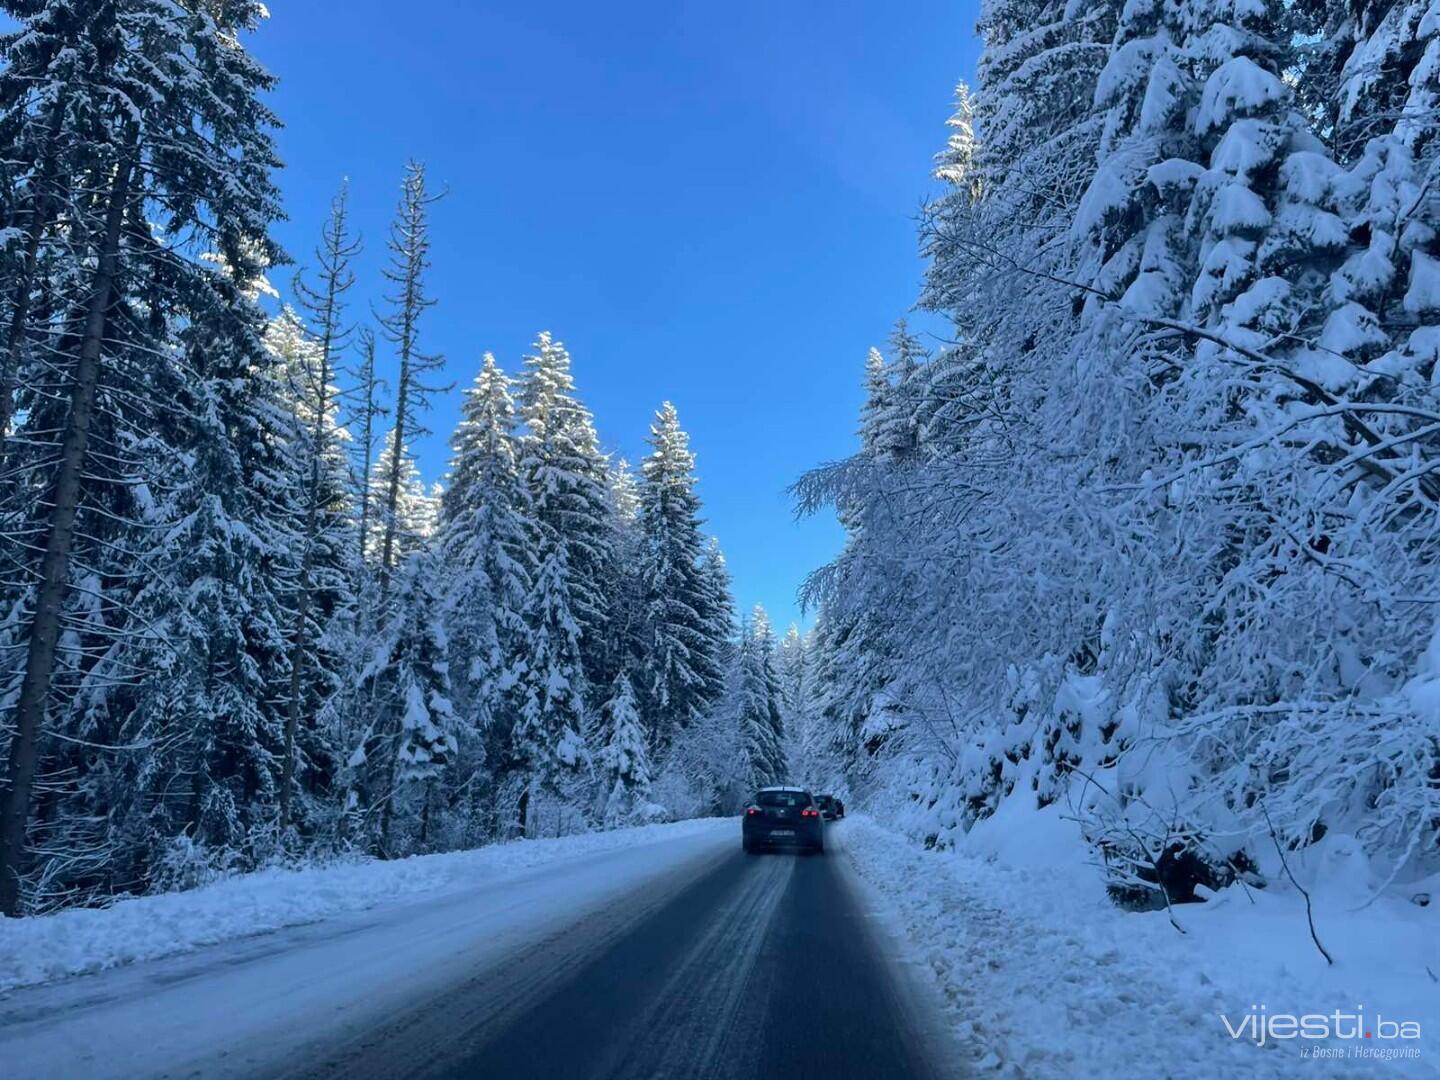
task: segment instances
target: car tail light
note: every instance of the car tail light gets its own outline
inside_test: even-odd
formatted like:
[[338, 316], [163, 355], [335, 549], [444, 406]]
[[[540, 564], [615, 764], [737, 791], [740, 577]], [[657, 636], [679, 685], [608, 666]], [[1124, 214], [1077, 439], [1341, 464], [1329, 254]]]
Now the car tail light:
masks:
[[746, 816], [757, 816], [760, 814], [760, 810], [756, 806], [751, 806], [746, 809]]
[[820, 812], [812, 807], [808, 807], [801, 810], [801, 817], [819, 817]]

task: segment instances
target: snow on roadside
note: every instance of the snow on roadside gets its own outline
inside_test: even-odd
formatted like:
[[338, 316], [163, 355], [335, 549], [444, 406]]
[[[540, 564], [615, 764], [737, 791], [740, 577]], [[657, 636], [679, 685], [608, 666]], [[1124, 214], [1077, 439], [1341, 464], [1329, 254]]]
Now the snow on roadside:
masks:
[[[1338, 964], [1328, 969], [1309, 939], [1302, 899], [1294, 891], [1228, 889], [1207, 903], [1177, 908], [1184, 936], [1169, 925], [1165, 913], [1125, 913], [1108, 902], [1097, 870], [1083, 861], [1083, 845], [1058, 810], [1016, 810], [1008, 805], [965, 837], [963, 851], [934, 852], [862, 815], [850, 816], [842, 849], [885, 903], [920, 964], [934, 974], [958, 1037], [978, 1050], [976, 1065], [999, 1075], [1067, 1079], [1079, 1075], [1174, 1077], [1334, 1075], [1440, 1076], [1440, 988], [1426, 971], [1440, 972], [1440, 901], [1427, 908], [1387, 897], [1364, 908], [1344, 891], [1315, 894], [1317, 925]], [[1222, 1015], [1238, 1027], [1260, 1006], [1273, 1015], [1364, 1011], [1367, 1020], [1418, 1021], [1421, 1040], [1333, 1039], [1328, 1042], [1267, 1039], [1263, 1045], [1227, 1034]], [[1350, 1055], [1388, 1052], [1398, 1046], [1419, 1047], [1420, 1058], [1358, 1058]], [[1306, 1059], [1316, 1045], [1348, 1056]]]
[[22, 919], [0, 918], [0, 993], [57, 979], [184, 952], [250, 935], [313, 922], [417, 894], [492, 884], [546, 864], [705, 833], [717, 827], [715, 819], [700, 819], [557, 838], [511, 842], [470, 851], [411, 857], [394, 861], [365, 860], [297, 870], [267, 870], [235, 877], [190, 891], [127, 899], [103, 909], [81, 909]]

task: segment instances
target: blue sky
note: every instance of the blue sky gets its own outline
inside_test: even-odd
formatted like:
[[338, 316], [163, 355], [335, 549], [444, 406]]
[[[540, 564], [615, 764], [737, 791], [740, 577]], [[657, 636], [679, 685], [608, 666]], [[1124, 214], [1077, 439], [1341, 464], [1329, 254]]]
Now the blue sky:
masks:
[[[276, 234], [296, 259], [306, 259], [332, 193], [345, 175], [351, 177], [353, 214], [366, 239], [354, 314], [379, 297], [383, 239], [406, 158], [421, 159], [448, 196], [434, 209], [434, 308], [424, 326], [425, 348], [446, 355], [450, 379], [468, 385], [485, 349], [514, 371], [537, 331], [549, 328], [571, 348], [579, 390], [594, 412], [606, 448], [637, 461], [655, 407], [672, 399], [693, 439], [708, 529], [721, 538], [743, 608], [762, 601], [781, 626], [799, 615], [794, 592], [806, 573], [838, 551], [840, 531], [831, 520], [795, 523], [784, 489], [803, 469], [852, 449], [864, 353], [914, 301], [920, 276], [913, 217], [929, 191], [929, 158], [942, 145], [952, 83], [974, 71], [976, 4], [939, 0], [834, 0], [828, 2], [637, 0], [608, 5], [571, 0], [347, 0], [342, 9], [313, 0], [272, 0], [272, 17], [249, 44], [282, 82], [271, 102], [287, 125], [279, 137], [288, 220]], [[438, 400], [428, 422], [436, 434], [417, 448], [427, 480], [444, 474], [459, 388]]]

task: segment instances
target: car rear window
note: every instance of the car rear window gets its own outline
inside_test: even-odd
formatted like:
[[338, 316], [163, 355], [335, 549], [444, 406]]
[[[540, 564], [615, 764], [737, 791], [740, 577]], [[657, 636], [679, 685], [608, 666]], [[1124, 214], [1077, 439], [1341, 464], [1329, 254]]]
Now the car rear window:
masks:
[[832, 796], [826, 795], [819, 795], [815, 800], [819, 805], [828, 807], [833, 804], [834, 800]]
[[810, 794], [803, 792], [773, 791], [760, 791], [756, 797], [756, 804], [765, 807], [803, 807], [811, 802]]

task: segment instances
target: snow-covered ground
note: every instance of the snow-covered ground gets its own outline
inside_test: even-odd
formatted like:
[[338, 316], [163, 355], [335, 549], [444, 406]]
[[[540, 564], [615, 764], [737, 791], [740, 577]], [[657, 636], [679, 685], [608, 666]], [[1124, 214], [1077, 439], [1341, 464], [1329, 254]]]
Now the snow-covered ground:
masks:
[[[1432, 1034], [1440, 1030], [1440, 903], [1423, 907], [1391, 892], [1370, 903], [1374, 885], [1354, 849], [1338, 837], [1314, 846], [1295, 869], [1302, 882], [1324, 881], [1313, 893], [1318, 934], [1337, 962], [1329, 968], [1311, 943], [1301, 896], [1292, 888], [1232, 889], [1176, 911], [1183, 935], [1160, 913], [1130, 914], [1112, 907], [1069, 822], [1058, 809], [1024, 810], [1016, 799], [967, 834], [959, 851], [927, 851], [909, 838], [858, 814], [836, 828], [830, 857], [850, 861], [910, 959], [932, 976], [952, 1028], [983, 1073], [1045, 1079], [1088, 1075], [1167, 1077], [1341, 1075], [1440, 1076]], [[0, 1070], [19, 1077], [118, 1076], [196, 1072], [227, 1077], [307, 1059], [307, 1051], [363, 1034], [432, 994], [513, 962], [527, 979], [552, 978], [584, 952], [639, 923], [735, 846], [735, 822], [696, 821], [501, 846], [468, 853], [250, 875], [191, 892], [126, 901], [107, 909], [0, 923]], [[1343, 1029], [1363, 1015], [1356, 1037], [1256, 1040], [1251, 1018], [1262, 1013], [1285, 1033], [1284, 1015], [1321, 1017]], [[1401, 1023], [1420, 1025], [1419, 1039], [1383, 1037]], [[505, 977], [494, 981], [502, 997], [514, 989]], [[1419, 1057], [1376, 1057], [1415, 1048]], [[1319, 1059], [1317, 1046], [1344, 1056]]]
[[[533, 868], [612, 851], [712, 835], [715, 821], [698, 820], [549, 839], [513, 842], [472, 851], [415, 857], [388, 862], [369, 860], [301, 870], [270, 870], [239, 876], [193, 891], [127, 899], [104, 909], [83, 909], [29, 919], [0, 919], [0, 992], [64, 977], [170, 955], [278, 929], [307, 924], [416, 894], [461, 890], [502, 883]], [[618, 865], [616, 874], [625, 881], [627, 868]]]
[[[1330, 866], [1296, 868], [1329, 883], [1313, 893], [1318, 934], [1337, 961], [1329, 968], [1310, 940], [1302, 898], [1290, 888], [1228, 889], [1207, 903], [1181, 906], [1175, 911], [1184, 935], [1170, 926], [1165, 913], [1126, 914], [1107, 902], [1098, 871], [1083, 860], [1083, 846], [1057, 807], [1033, 812], [1014, 800], [967, 835], [960, 851], [934, 852], [864, 816], [853, 815], [844, 827], [844, 849], [863, 879], [884, 899], [899, 933], [941, 987], [954, 1028], [986, 1071], [1033, 1078], [1068, 1078], [1083, 1075], [1169, 1077], [1340, 1075], [1436, 1076], [1440, 1065], [1440, 896], [1427, 908], [1388, 895], [1374, 903], [1357, 853], [1340, 842], [1315, 847]], [[1334, 1011], [1366, 1018], [1357, 1037], [1322, 1040], [1266, 1038], [1263, 1048], [1250, 1036], [1250, 1014], [1263, 1011], [1280, 1034], [1289, 1031], [1283, 1015], [1309, 1016], [1314, 1031], [1320, 1014], [1343, 1034], [1353, 1025]], [[1385, 1038], [1400, 1021], [1420, 1024], [1420, 1039]], [[1362, 1056], [1407, 1052], [1418, 1048], [1419, 1058]], [[1245, 1030], [1231, 1038], [1225, 1022]]]
[[[542, 977], [544, 966], [573, 960], [565, 941], [583, 919], [590, 928], [576, 940], [598, 942], [643, 918], [735, 845], [736, 822], [712, 819], [511, 845], [468, 853], [288, 874], [254, 875], [190, 893], [134, 901], [105, 911], [63, 914], [8, 926], [0, 949], [11, 985], [76, 967], [118, 964], [139, 954], [183, 953], [0, 995], [0, 1076], [21, 1078], [126, 1077], [157, 1075], [250, 1076], [307, 1061], [313, 1048], [364, 1035], [447, 988], [516, 961], [524, 977]], [[499, 980], [497, 1010], [515, 984]], [[66, 959], [52, 963], [44, 958], [50, 948]], [[263, 935], [259, 931], [288, 923], [289, 928]]]

